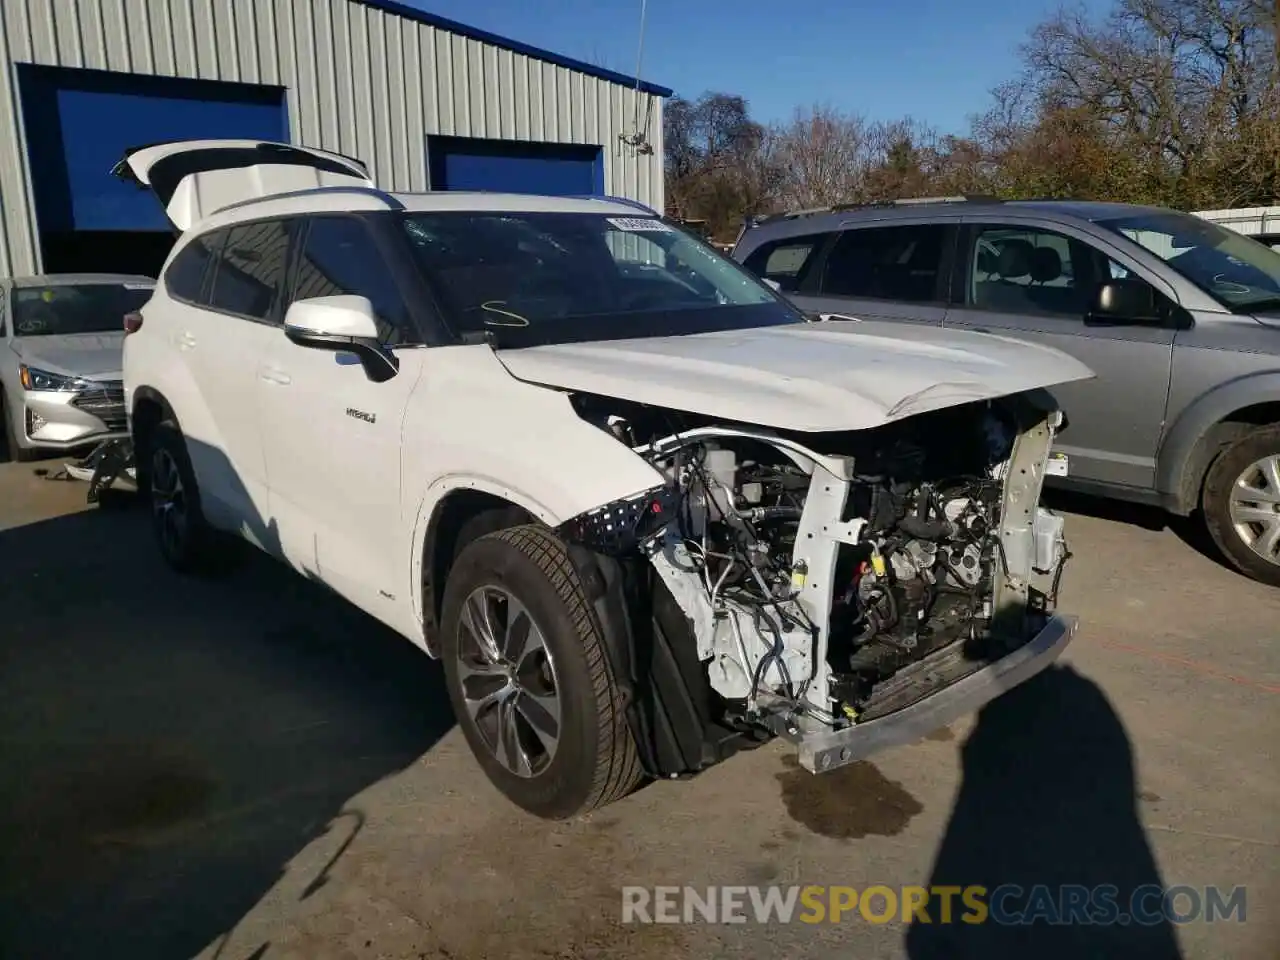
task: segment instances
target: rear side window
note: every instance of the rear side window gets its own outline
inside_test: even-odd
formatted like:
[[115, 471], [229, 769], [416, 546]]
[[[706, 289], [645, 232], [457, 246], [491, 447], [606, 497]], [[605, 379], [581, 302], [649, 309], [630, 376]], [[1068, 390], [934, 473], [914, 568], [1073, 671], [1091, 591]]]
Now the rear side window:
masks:
[[284, 221], [264, 221], [232, 227], [229, 231], [214, 273], [207, 304], [213, 309], [256, 320], [271, 320], [277, 293], [282, 289], [288, 261], [289, 229]]
[[311, 218], [302, 252], [297, 265], [297, 275], [292, 300], [345, 295], [364, 296], [371, 302], [382, 343], [389, 345], [400, 344], [411, 338], [412, 329], [408, 308], [395, 277], [366, 225], [356, 218], [347, 216]]
[[846, 230], [835, 243], [825, 262], [820, 287], [822, 295], [918, 303], [942, 302], [945, 296], [942, 269], [948, 227], [944, 225], [903, 225]]
[[783, 292], [797, 292], [817, 254], [830, 234], [815, 234], [806, 236], [790, 237], [764, 243], [750, 254], [743, 263], [746, 268], [762, 278], [776, 282]]
[[200, 304], [206, 271], [220, 251], [228, 231], [216, 230], [198, 237], [188, 243], [178, 254], [165, 272], [164, 281], [169, 295], [177, 300], [193, 304]]

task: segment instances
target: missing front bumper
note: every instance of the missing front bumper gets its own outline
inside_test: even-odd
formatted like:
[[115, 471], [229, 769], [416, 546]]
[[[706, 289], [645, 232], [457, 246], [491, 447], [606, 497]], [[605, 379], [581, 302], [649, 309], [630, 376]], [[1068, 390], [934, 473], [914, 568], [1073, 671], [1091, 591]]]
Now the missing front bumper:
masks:
[[937, 729], [974, 712], [1001, 694], [1039, 673], [1056, 661], [1073, 637], [1077, 627], [1075, 617], [1055, 615], [1030, 641], [1002, 658], [973, 672], [914, 703], [890, 714], [837, 730], [803, 719], [793, 722], [780, 717], [774, 719], [775, 733], [797, 744], [799, 765], [811, 772], [822, 773], [852, 763], [889, 748], [918, 741]]

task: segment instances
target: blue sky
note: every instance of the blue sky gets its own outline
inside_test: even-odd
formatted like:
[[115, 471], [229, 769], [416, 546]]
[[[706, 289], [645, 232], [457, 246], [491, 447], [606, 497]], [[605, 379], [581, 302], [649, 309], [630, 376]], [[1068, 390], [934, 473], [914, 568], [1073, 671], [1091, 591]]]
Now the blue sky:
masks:
[[[968, 116], [987, 105], [989, 89], [1018, 71], [1017, 48], [1031, 26], [1060, 7], [1058, 0], [648, 0], [643, 77], [691, 98], [708, 89], [745, 95], [759, 121], [786, 119], [797, 104], [824, 102], [877, 119], [895, 119], [908, 115], [950, 132], [965, 129]], [[641, 0], [401, 0], [417, 7], [514, 39], [632, 75], [635, 70]], [[1084, 0], [1093, 9], [1107, 9], [1107, 0]]]

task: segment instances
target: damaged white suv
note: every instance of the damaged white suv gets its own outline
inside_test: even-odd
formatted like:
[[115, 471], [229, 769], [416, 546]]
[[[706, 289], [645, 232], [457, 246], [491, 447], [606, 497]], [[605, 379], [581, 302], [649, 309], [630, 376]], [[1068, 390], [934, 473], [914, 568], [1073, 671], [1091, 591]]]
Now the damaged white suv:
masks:
[[116, 172], [155, 189], [181, 234], [151, 301], [126, 321], [124, 376], [140, 480], [164, 557], [183, 572], [204, 568], [227, 533], [241, 536], [332, 589], [443, 661], [454, 711], [481, 766], [506, 797], [543, 818], [569, 817], [625, 795], [641, 778], [687, 776], [775, 735], [794, 741], [804, 767], [819, 773], [926, 734], [1046, 667], [1070, 641], [1074, 621], [1053, 611], [1066, 551], [1060, 518], [1037, 506], [1051, 440], [1062, 419], [1042, 388], [1092, 376], [1085, 366], [1053, 350], [996, 337], [922, 330], [913, 341], [855, 320], [812, 324], [780, 295], [694, 236], [625, 201], [480, 194], [391, 195], [374, 188], [360, 162], [314, 150], [248, 140], [160, 144], [130, 151]]

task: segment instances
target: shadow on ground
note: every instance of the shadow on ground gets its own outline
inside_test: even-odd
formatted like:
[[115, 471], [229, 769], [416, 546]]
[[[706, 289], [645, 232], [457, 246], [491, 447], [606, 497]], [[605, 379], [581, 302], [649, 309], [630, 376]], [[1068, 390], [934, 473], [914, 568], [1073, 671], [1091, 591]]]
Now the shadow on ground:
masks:
[[[129, 508], [93, 511], [0, 531], [0, 852], [0, 956], [173, 958], [193, 955], [228, 931], [278, 882], [293, 856], [328, 831], [336, 859], [363, 823], [356, 794], [414, 762], [453, 724], [438, 666], [405, 641], [331, 595], [266, 558], [251, 557], [228, 579], [211, 583], [179, 578], [161, 565], [144, 513]], [[318, 875], [298, 884], [304, 896], [324, 883]]]
[[1199, 516], [1180, 517], [1153, 506], [1117, 500], [1107, 499], [1061, 490], [1045, 490], [1044, 505], [1054, 510], [1087, 516], [1158, 532], [1168, 529], [1187, 546], [1226, 569], [1236, 571], [1213, 542]]
[[[928, 883], [932, 886], [986, 886], [992, 917], [982, 924], [913, 922], [905, 939], [911, 960], [1027, 960], [1105, 960], [1175, 960], [1181, 955], [1172, 925], [1157, 916], [1149, 926], [1132, 922], [1080, 923], [1082, 910], [1095, 919], [1108, 919], [1105, 886], [1111, 886], [1111, 920], [1128, 913], [1136, 890], [1143, 918], [1160, 909], [1160, 898], [1149, 899], [1142, 892], [1163, 883], [1138, 815], [1133, 752], [1119, 718], [1098, 686], [1069, 667], [1057, 666], [1003, 695], [981, 711], [976, 727], [962, 748], [963, 782]], [[1072, 907], [1059, 892], [1065, 884], [1089, 890], [1070, 925], [1050, 923]], [[1026, 924], [994, 923], [1003, 915], [1040, 920]], [[967, 911], [957, 895], [953, 921]], [[1035, 890], [1043, 884], [1049, 897]]]

